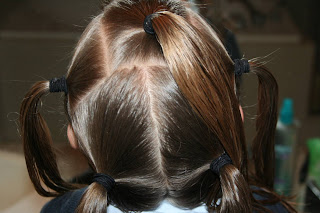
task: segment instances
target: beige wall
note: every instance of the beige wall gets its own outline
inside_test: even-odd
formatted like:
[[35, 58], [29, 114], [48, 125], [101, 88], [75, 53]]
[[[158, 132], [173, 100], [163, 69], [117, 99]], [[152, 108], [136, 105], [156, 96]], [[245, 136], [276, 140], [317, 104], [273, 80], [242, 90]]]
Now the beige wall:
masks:
[[[47, 0], [34, 0], [22, 1], [2, 0], [0, 4], [0, 114], [0, 143], [9, 143], [10, 146], [13, 142], [21, 145], [16, 124], [19, 110], [19, 106], [24, 95], [27, 90], [34, 82], [45, 79], [47, 80], [65, 74], [74, 47], [80, 34], [90, 20], [99, 10], [99, 0], [90, 1], [80, 0], [70, 0], [66, 1], [60, 0], [51, 1]], [[66, 122], [63, 113], [62, 99], [59, 99], [60, 94], [48, 95], [44, 100], [42, 111], [52, 131], [53, 138], [57, 141], [65, 141], [65, 127]]]
[[[27, 34], [18, 32], [0, 32], [0, 56], [1, 72], [0, 95], [1, 99], [0, 112], [0, 142], [9, 142], [20, 141], [17, 130], [17, 122], [19, 110], [19, 106], [26, 92], [34, 82], [42, 80], [46, 80], [65, 75], [72, 51], [77, 39], [77, 35], [73, 34], [45, 33], [31, 33]], [[56, 140], [64, 140], [65, 134], [63, 128], [66, 123], [63, 114], [64, 112], [61, 94], [51, 94], [43, 99], [43, 103], [42, 112], [46, 117], [51, 128], [53, 135]]]

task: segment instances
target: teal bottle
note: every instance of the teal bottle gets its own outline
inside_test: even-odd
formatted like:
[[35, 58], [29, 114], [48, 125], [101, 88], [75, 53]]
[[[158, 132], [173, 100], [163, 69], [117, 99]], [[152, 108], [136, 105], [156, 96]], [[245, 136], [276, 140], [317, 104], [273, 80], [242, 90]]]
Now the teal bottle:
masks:
[[275, 140], [275, 163], [276, 161], [275, 170], [275, 183], [274, 187], [277, 193], [288, 196], [291, 195], [293, 184], [293, 167], [294, 159], [293, 152], [297, 144], [297, 137], [298, 123], [294, 119], [293, 100], [289, 98], [285, 98], [282, 105], [279, 118], [276, 129]]

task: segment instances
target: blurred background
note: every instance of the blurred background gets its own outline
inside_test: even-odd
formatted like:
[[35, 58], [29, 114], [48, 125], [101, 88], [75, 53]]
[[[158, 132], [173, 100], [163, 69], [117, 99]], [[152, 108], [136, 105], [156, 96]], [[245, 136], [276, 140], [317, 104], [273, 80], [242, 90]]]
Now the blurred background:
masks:
[[[248, 59], [261, 57], [276, 78], [279, 84], [279, 106], [281, 111], [277, 128], [276, 149], [276, 185], [278, 192], [287, 195], [294, 195], [300, 212], [319, 212], [320, 206], [320, 141], [320, 19], [319, 15], [320, 1], [316, 0], [200, 0], [193, 3], [195, 7], [219, 33], [234, 58], [244, 57]], [[100, 12], [100, 0], [54, 0], [1, 0], [0, 5], [0, 160], [0, 212], [38, 212], [47, 199], [40, 198], [33, 190], [25, 166], [22, 147], [18, 127], [19, 106], [27, 90], [35, 82], [61, 76], [65, 74], [76, 43], [88, 22]], [[48, 123], [57, 149], [58, 163], [64, 178], [69, 179], [81, 173], [88, 167], [82, 155], [69, 147], [66, 136], [67, 121], [64, 112], [62, 95], [55, 94], [44, 98], [41, 111]], [[257, 80], [255, 76], [248, 74], [241, 81], [241, 103], [245, 111], [245, 123], [248, 145], [254, 136], [257, 96]]]

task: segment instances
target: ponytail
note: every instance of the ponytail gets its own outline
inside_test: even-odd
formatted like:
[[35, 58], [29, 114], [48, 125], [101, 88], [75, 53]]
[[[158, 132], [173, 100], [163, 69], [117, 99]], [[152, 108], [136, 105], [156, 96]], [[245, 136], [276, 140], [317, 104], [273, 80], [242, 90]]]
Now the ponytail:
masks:
[[[247, 182], [237, 168], [232, 165], [232, 162], [228, 154], [224, 153], [212, 161], [210, 165], [210, 169], [215, 175], [219, 177], [220, 184], [222, 195], [220, 202], [221, 203], [217, 203], [217, 199], [213, 193], [210, 194], [211, 197], [207, 200], [207, 205], [209, 210], [213, 210], [217, 209], [219, 213], [220, 212], [252, 212], [252, 208], [250, 196], [251, 191], [250, 190]], [[248, 195], [245, 197], [238, 195]], [[216, 192], [213, 189], [212, 192]], [[217, 204], [219, 205], [212, 205]]]
[[253, 141], [251, 149], [252, 149], [252, 159], [254, 167], [254, 172], [250, 179], [250, 183], [256, 186], [260, 186], [260, 188], [255, 187], [251, 187], [251, 193], [267, 198], [264, 200], [255, 200], [253, 204], [254, 210], [260, 212], [260, 211], [265, 212], [269, 210], [263, 206], [279, 203], [279, 202], [285, 207], [288, 212], [293, 213], [297, 212], [293, 207], [294, 203], [287, 201], [289, 198], [277, 194], [273, 191], [274, 179], [274, 164], [275, 166], [274, 157], [275, 159], [274, 150], [274, 140], [278, 114], [278, 85], [274, 77], [262, 63], [257, 62], [257, 58], [250, 61], [250, 72], [256, 74], [259, 82], [258, 93], [258, 106], [256, 124], [256, 135]]
[[257, 182], [267, 187], [272, 190], [274, 182], [274, 157], [274, 144], [275, 130], [277, 121], [278, 111], [278, 86], [276, 81], [273, 75], [263, 66], [259, 64], [254, 61], [253, 60], [250, 64], [252, 72], [256, 74], [258, 78], [259, 83], [258, 92], [258, 107], [256, 123], [256, 135], [253, 141], [252, 146], [252, 156], [254, 164], [255, 170], [255, 175], [257, 179]]
[[98, 183], [94, 182], [89, 186], [83, 195], [80, 201], [80, 203], [76, 210], [77, 213], [84, 213], [82, 212], [89, 213], [107, 213], [108, 199], [108, 191], [103, 186]]
[[[45, 121], [39, 111], [39, 105], [42, 96], [49, 93], [49, 81], [42, 81], [33, 85], [32, 87], [25, 96], [21, 105], [20, 112], [20, 129], [23, 142], [26, 163], [30, 178], [36, 190], [40, 195], [48, 197], [49, 196], [56, 196], [74, 188], [74, 187], [64, 181], [61, 177], [58, 168], [57, 169], [56, 157], [53, 151], [52, 145], [52, 141], [48, 127]], [[50, 190], [44, 189], [43, 185], [47, 186]]]
[[[219, 177], [221, 185], [222, 194], [221, 203], [218, 208], [219, 212], [252, 212], [252, 207], [250, 194], [251, 192], [247, 182], [237, 168], [232, 165], [233, 164], [229, 164], [220, 169], [220, 173], [220, 177]], [[245, 194], [247, 196], [241, 196]]]

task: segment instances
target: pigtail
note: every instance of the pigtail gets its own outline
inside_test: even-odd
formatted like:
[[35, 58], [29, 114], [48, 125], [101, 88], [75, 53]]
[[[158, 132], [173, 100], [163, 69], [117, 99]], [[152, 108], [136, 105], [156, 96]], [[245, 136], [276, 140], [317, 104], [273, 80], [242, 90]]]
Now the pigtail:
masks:
[[[218, 208], [217, 208], [219, 212], [252, 212], [252, 206], [251, 201], [249, 196], [251, 192], [247, 183], [243, 176], [236, 167], [235, 168], [232, 164], [228, 164], [220, 169], [220, 175], [219, 179], [220, 179], [222, 195], [221, 199], [221, 203]], [[210, 206], [208, 202], [206, 206]], [[248, 195], [246, 196], [240, 196], [242, 195]]]
[[278, 114], [278, 86], [276, 81], [274, 77], [264, 66], [252, 61], [250, 63], [251, 71], [257, 75], [259, 83], [258, 92], [258, 107], [256, 123], [256, 130], [257, 132], [252, 145], [252, 156], [255, 167], [255, 175], [257, 179], [262, 185], [267, 187], [272, 190], [274, 182], [274, 142], [275, 132]]
[[254, 59], [250, 61], [251, 72], [257, 75], [259, 84], [258, 89], [258, 106], [256, 124], [256, 130], [257, 132], [252, 144], [252, 159], [254, 166], [255, 172], [253, 180], [255, 185], [260, 186], [263, 190], [252, 189], [252, 192], [269, 198], [265, 201], [257, 201], [265, 206], [271, 203], [276, 203], [280, 202], [289, 212], [297, 212], [292, 206], [294, 203], [289, 202], [287, 197], [281, 196], [273, 192], [274, 178], [274, 167], [275, 163], [274, 160], [275, 156], [274, 149], [274, 144], [275, 132], [278, 116], [278, 85], [274, 77], [263, 64]]
[[107, 213], [108, 199], [108, 192], [103, 186], [98, 183], [93, 182], [88, 188], [87, 188], [80, 201], [80, 203], [76, 210], [77, 213], [84, 213], [82, 212], [89, 213]]
[[292, 206], [294, 203], [288, 201], [287, 197], [276, 194], [273, 190], [274, 178], [274, 139], [278, 113], [278, 86], [274, 77], [262, 63], [258, 63], [256, 59], [250, 60], [250, 72], [257, 74], [259, 84], [258, 91], [258, 107], [256, 123], [256, 129], [257, 133], [253, 141], [252, 148], [252, 158], [254, 166], [254, 172], [250, 179], [250, 183], [256, 186], [260, 186], [260, 188], [255, 187], [251, 187], [251, 193], [267, 198], [263, 200], [254, 200], [253, 206], [256, 211], [268, 211], [264, 206], [272, 204], [280, 203], [285, 207], [287, 211], [292, 213], [297, 212]]
[[[249, 187], [247, 183], [247, 155], [243, 128], [237, 100], [234, 91], [233, 81], [234, 77], [233, 71], [233, 64], [227, 54], [219, 42], [215, 41], [212, 36], [199, 31], [194, 27], [185, 21], [185, 18], [167, 11], [158, 12], [152, 20], [154, 30], [160, 44], [166, 61], [179, 88], [193, 109], [209, 128], [217, 137], [223, 148], [231, 157], [233, 165], [228, 165], [220, 175], [222, 198], [222, 202], [218, 209], [222, 212], [247, 212], [251, 212], [252, 204], [252, 198]], [[215, 208], [213, 203], [219, 195], [219, 191], [215, 187], [211, 187], [212, 192], [208, 192], [208, 197], [206, 202], [209, 208]], [[217, 155], [218, 145], [215, 150], [211, 150], [211, 146], [206, 148], [211, 151], [213, 160]]]
[[[39, 108], [40, 100], [42, 96], [48, 94], [49, 90], [49, 81], [42, 81], [33, 85], [32, 87], [26, 95], [21, 105], [20, 112], [20, 129], [23, 142], [26, 163], [30, 178], [36, 190], [40, 195], [48, 197], [49, 196], [56, 196], [69, 190], [73, 187], [65, 182], [61, 177], [57, 166], [56, 159], [52, 146], [52, 141], [48, 127], [42, 116], [40, 115]], [[49, 189], [45, 189], [43, 185], [47, 186]]]

